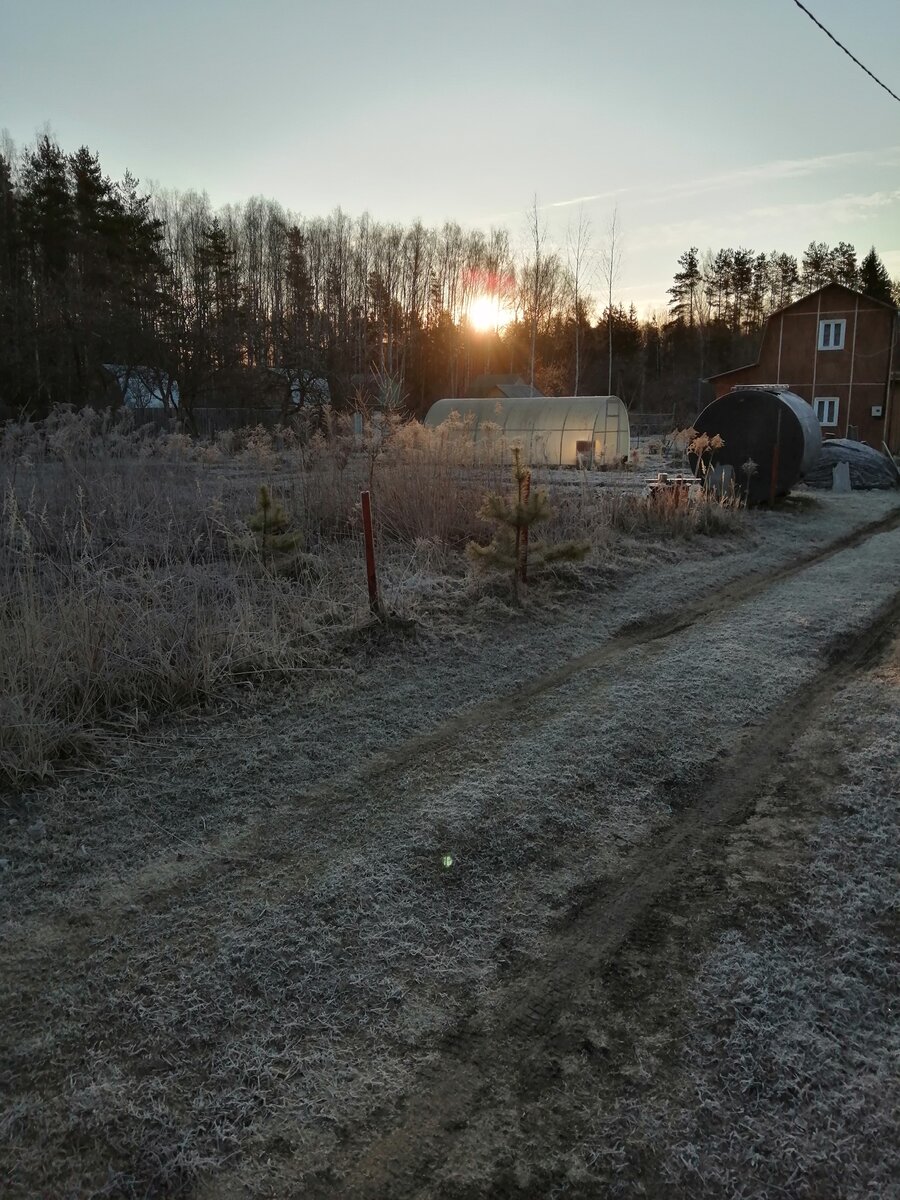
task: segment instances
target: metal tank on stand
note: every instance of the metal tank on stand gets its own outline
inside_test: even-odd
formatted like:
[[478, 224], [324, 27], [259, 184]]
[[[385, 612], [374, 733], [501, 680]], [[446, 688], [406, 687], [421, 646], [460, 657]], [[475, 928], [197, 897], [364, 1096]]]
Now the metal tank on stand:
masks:
[[[761, 504], [787, 494], [818, 459], [822, 444], [821, 426], [810, 404], [788, 389], [774, 386], [742, 386], [734, 389], [710, 403], [695, 420], [694, 427], [698, 433], [721, 437], [724, 445], [713, 453], [709, 461], [711, 469], [719, 478], [730, 478], [736, 491], [745, 496], [748, 504]], [[691, 454], [691, 469], [702, 478], [703, 470], [697, 455]]]

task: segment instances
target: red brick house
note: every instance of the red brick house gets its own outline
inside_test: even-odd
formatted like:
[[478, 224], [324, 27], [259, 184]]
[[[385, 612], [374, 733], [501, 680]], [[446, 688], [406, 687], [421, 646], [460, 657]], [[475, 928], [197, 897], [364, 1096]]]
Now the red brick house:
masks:
[[885, 441], [895, 453], [900, 447], [900, 354], [898, 347], [898, 309], [840, 284], [830, 283], [774, 313], [766, 321], [757, 362], [709, 377], [717, 398], [736, 386], [751, 384], [781, 384], [808, 401], [817, 413], [826, 437], [855, 437], [879, 449]]

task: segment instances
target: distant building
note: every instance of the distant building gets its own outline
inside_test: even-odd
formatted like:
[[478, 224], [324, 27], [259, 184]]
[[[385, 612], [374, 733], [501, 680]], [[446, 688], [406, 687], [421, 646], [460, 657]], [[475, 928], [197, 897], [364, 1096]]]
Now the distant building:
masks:
[[486, 374], [478, 377], [474, 380], [470, 388], [470, 398], [506, 398], [541, 397], [545, 394], [535, 387], [528, 384], [517, 375], [511, 374]]
[[166, 372], [147, 366], [128, 366], [121, 364], [102, 364], [107, 394], [126, 408], [132, 410], [164, 409], [177, 410], [180, 403], [178, 384]]
[[291, 382], [288, 376], [261, 366], [238, 366], [215, 369], [198, 383], [194, 409], [226, 410], [233, 415], [233, 425], [253, 424], [263, 419], [260, 414], [271, 413], [286, 417], [291, 407]]
[[772, 314], [766, 322], [757, 362], [709, 377], [717, 398], [736, 386], [767, 384], [787, 388], [811, 404], [826, 436], [855, 438], [880, 448], [883, 441], [895, 452], [900, 446], [900, 354], [898, 350], [898, 311], [893, 305], [879, 301], [840, 284], [830, 283]]
[[295, 370], [285, 367], [274, 367], [269, 369], [289, 382], [291, 403], [296, 410], [302, 407], [322, 407], [331, 403], [330, 387], [327, 379], [309, 370]]

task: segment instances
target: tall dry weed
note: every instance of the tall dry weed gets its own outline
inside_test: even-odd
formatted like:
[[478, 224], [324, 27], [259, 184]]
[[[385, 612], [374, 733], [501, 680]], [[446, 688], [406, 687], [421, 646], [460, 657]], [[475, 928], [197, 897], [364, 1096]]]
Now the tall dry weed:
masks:
[[[49, 775], [58, 759], [82, 755], [110, 737], [144, 726], [154, 714], [214, 696], [234, 680], [287, 678], [329, 662], [336, 642], [367, 612], [359, 511], [360, 488], [372, 491], [382, 578], [388, 597], [409, 614], [436, 621], [450, 596], [465, 604], [465, 544], [489, 532], [479, 515], [485, 495], [505, 487], [511, 448], [488, 431], [476, 445], [461, 418], [433, 431], [389, 413], [364, 418], [361, 431], [349, 416], [326, 413], [318, 427], [238, 430], [198, 443], [173, 430], [151, 431], [112, 421], [108, 414], [57, 409], [45, 422], [9, 422], [0, 433], [0, 778], [7, 785]], [[669, 539], [735, 531], [737, 515], [708, 500], [665, 513], [640, 498], [590, 486], [586, 475], [549, 486], [555, 515], [547, 534], [552, 541], [588, 540], [594, 563], [612, 556], [623, 539]], [[281, 511], [298, 553], [275, 564], [251, 526], [261, 485]]]

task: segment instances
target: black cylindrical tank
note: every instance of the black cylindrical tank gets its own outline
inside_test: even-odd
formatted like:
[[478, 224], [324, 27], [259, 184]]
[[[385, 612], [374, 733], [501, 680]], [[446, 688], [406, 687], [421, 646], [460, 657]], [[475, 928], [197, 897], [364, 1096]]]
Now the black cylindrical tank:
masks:
[[[818, 459], [822, 442], [821, 426], [810, 404], [791, 391], [774, 387], [737, 387], [708, 405], [693, 423], [697, 431], [722, 438], [724, 446], [712, 454], [712, 469], [731, 466], [735, 488], [747, 497], [748, 504], [756, 504], [768, 500], [773, 493], [773, 471], [775, 478], [774, 495], [785, 495]], [[690, 455], [691, 467], [698, 476], [702, 474], [697, 456]], [[755, 464], [755, 471], [744, 470], [748, 462]]]

